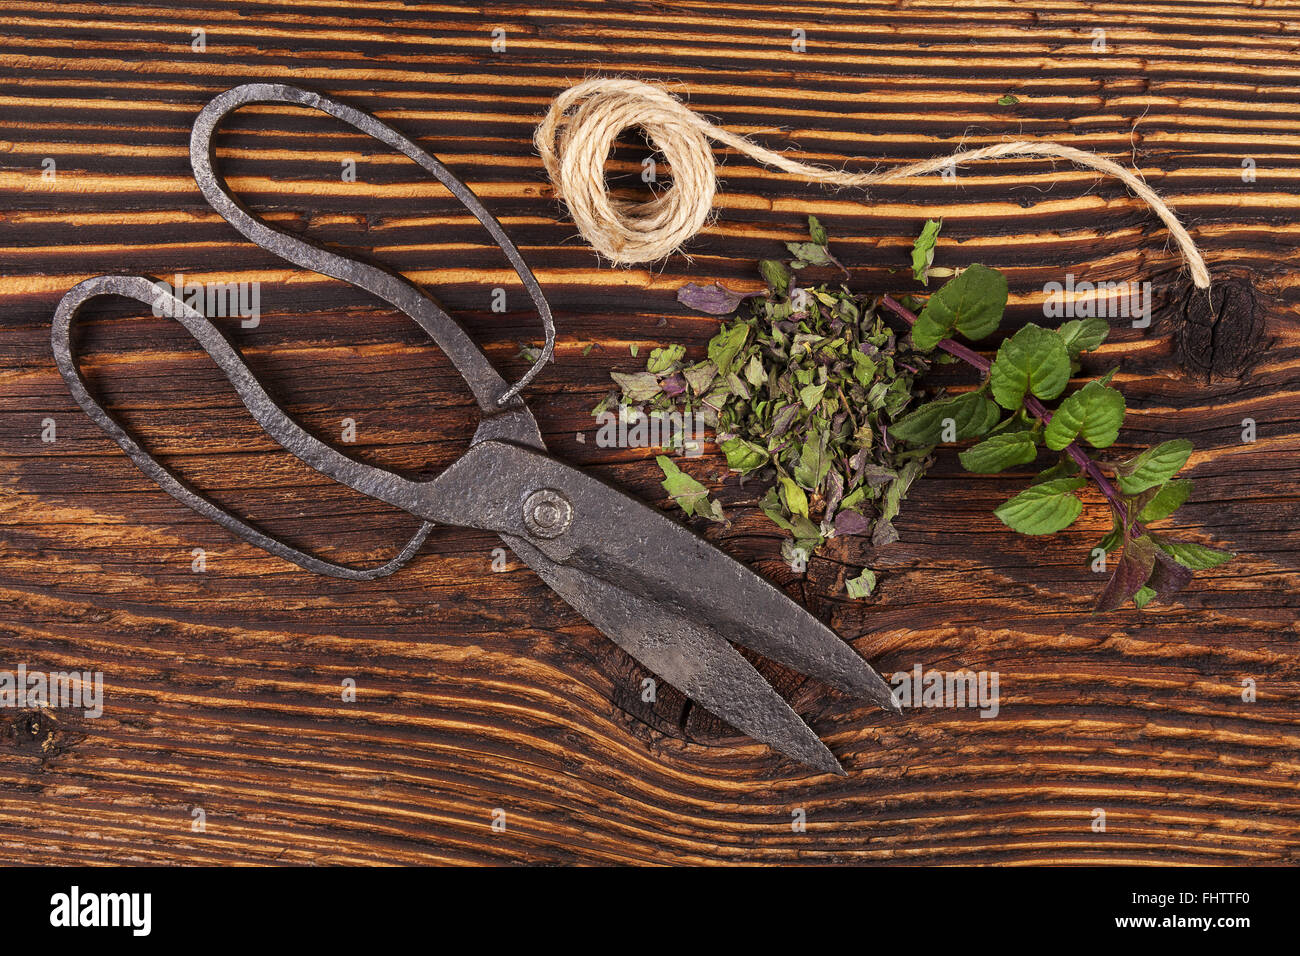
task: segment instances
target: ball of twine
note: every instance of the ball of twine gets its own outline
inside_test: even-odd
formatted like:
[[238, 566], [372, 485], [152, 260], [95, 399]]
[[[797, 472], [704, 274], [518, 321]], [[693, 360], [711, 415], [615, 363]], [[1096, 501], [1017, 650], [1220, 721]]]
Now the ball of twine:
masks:
[[[598, 78], [577, 84], [556, 97], [533, 137], [551, 182], [567, 206], [578, 230], [597, 252], [619, 265], [653, 262], [673, 254], [701, 230], [711, 215], [717, 184], [710, 139], [725, 144], [766, 165], [814, 182], [851, 187], [865, 187], [918, 177], [974, 161], [1015, 156], [1033, 156], [1062, 159], [1118, 178], [1164, 222], [1185, 260], [1195, 286], [1206, 289], [1211, 277], [1195, 244], [1174, 213], [1142, 179], [1129, 170], [1098, 154], [1049, 142], [1014, 141], [968, 150], [878, 172], [854, 173], [805, 164], [709, 123], [661, 87], [630, 79]], [[642, 127], [672, 168], [673, 185], [646, 203], [611, 198], [604, 172], [611, 148], [624, 129]]]
[[[535, 134], [535, 142], [552, 183], [567, 205], [577, 228], [596, 251], [618, 265], [653, 261], [668, 256], [701, 230], [711, 214], [717, 178], [709, 139], [710, 125], [663, 89], [633, 80], [597, 79], [575, 85], [556, 98]], [[624, 129], [642, 127], [672, 169], [673, 184], [647, 202], [630, 202], [610, 197], [604, 171], [612, 146]]]

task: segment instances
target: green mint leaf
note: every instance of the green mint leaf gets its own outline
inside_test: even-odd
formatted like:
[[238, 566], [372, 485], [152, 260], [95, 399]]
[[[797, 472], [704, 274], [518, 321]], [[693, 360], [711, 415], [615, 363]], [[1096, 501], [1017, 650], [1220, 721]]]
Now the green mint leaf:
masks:
[[1038, 448], [1031, 432], [1025, 431], [999, 433], [958, 454], [960, 462], [967, 471], [984, 474], [996, 473], [1014, 465], [1032, 463], [1037, 456]]
[[624, 403], [638, 404], [655, 398], [662, 390], [658, 377], [650, 372], [621, 373], [617, 372], [611, 372], [611, 377], [622, 389]]
[[899, 535], [892, 522], [899, 512], [902, 501], [914, 480], [918, 477], [923, 469], [921, 461], [914, 459], [907, 462], [898, 476], [886, 487], [875, 528], [872, 535], [873, 546], [880, 547], [898, 540]]
[[1177, 541], [1157, 536], [1155, 540], [1158, 546], [1180, 564], [1192, 570], [1204, 570], [1221, 565], [1235, 557], [1234, 553], [1215, 549], [1191, 542]]
[[653, 349], [648, 357], [647, 366], [647, 371], [653, 373], [662, 375], [666, 373], [684, 357], [686, 350], [684, 345], [671, 345], [665, 347]]
[[591, 410], [592, 417], [598, 417], [612, 407], [619, 404], [620, 394], [620, 389], [614, 388]]
[[758, 469], [766, 465], [770, 459], [768, 452], [756, 444], [740, 437], [734, 437], [721, 443], [720, 447], [725, 455], [730, 469], [744, 474]]
[[786, 518], [783, 505], [778, 494], [777, 487], [773, 486], [767, 492], [759, 504], [760, 508], [768, 518], [784, 530], [793, 532], [794, 528], [790, 521]]
[[1156, 595], [1156, 591], [1150, 587], [1142, 586], [1133, 596], [1133, 601], [1135, 606], [1140, 610], [1144, 608]]
[[1027, 535], [1041, 535], [1055, 533], [1067, 527], [1075, 521], [1081, 512], [1083, 503], [1072, 493], [1087, 484], [1087, 479], [1081, 476], [1054, 480], [1033, 485], [995, 509], [995, 514], [1011, 529]]
[[1059, 396], [1068, 383], [1070, 375], [1070, 362], [1064, 343], [1057, 332], [1031, 324], [1022, 328], [1002, 344], [991, 369], [989, 380], [993, 397], [1002, 407], [1012, 410], [1020, 409], [1027, 391], [1042, 399], [1050, 400]]
[[824, 542], [819, 526], [803, 515], [791, 515], [791, 521], [793, 533], [802, 546], [806, 546], [811, 541], [811, 547], [806, 547], [810, 554], [819, 548]]
[[955, 426], [954, 442], [981, 436], [997, 423], [1000, 413], [997, 405], [975, 390], [953, 398], [928, 403], [887, 426], [889, 434], [898, 439], [919, 445], [935, 445], [944, 439], [944, 421], [950, 418]]
[[1000, 272], [978, 264], [973, 264], [947, 283], [930, 297], [913, 328], [912, 335], [914, 346], [921, 351], [930, 351], [940, 340], [950, 337], [956, 330], [972, 341], [984, 338], [997, 329], [1005, 309], [1007, 297], [1007, 281]]
[[1184, 466], [1193, 449], [1192, 443], [1184, 438], [1162, 443], [1117, 466], [1115, 470], [1119, 490], [1125, 494], [1132, 495], [1168, 481]]
[[862, 485], [845, 496], [840, 504], [840, 513], [851, 511], [861, 507], [867, 496], [869, 488], [869, 485]]
[[801, 516], [805, 519], [809, 518], [809, 509], [807, 497], [804, 491], [794, 480], [782, 474], [779, 478], [780, 498], [785, 507], [786, 512], [793, 515]]
[[871, 569], [864, 569], [859, 576], [846, 581], [846, 589], [850, 599], [859, 599], [869, 596], [874, 590], [876, 586], [876, 576]]
[[784, 296], [788, 289], [791, 276], [789, 270], [783, 263], [776, 260], [764, 259], [759, 264], [759, 271], [773, 294], [779, 296]]
[[1016, 105], [1020, 102], [1019, 98], [1012, 94], [1005, 94], [997, 99], [997, 104], [1003, 106], [1009, 106]]
[[787, 242], [786, 245], [797, 263], [816, 266], [831, 265], [833, 261], [824, 245], [820, 245], [813, 242]]
[[942, 224], [942, 220], [927, 220], [919, 236], [914, 242], [912, 252], [912, 271], [916, 280], [928, 285], [929, 272], [933, 261], [936, 243]]
[[731, 367], [741, 349], [743, 348], [748, 338], [750, 330], [747, 324], [738, 321], [732, 326], [723, 328], [708, 344], [708, 357], [716, 366], [719, 374], [725, 375], [731, 371]]
[[1117, 438], [1125, 413], [1125, 402], [1121, 392], [1095, 382], [1090, 382], [1081, 389], [1068, 396], [1061, 404], [1044, 429], [1044, 442], [1052, 450], [1063, 450], [1079, 436], [1095, 448], [1108, 448]]
[[695, 364], [686, 369], [683, 374], [687, 384], [695, 396], [701, 396], [709, 392], [717, 376], [717, 367], [712, 361], [704, 361]]
[[819, 490], [832, 464], [832, 458], [828, 451], [827, 435], [823, 432], [813, 432], [802, 447], [799, 461], [794, 470], [793, 476], [796, 482], [809, 491]]
[[660, 455], [655, 459], [665, 476], [662, 486], [688, 516], [703, 516], [716, 521], [725, 520], [718, 502], [710, 502], [706, 488], [694, 478], [679, 469], [677, 465], [666, 456]]
[[1070, 359], [1077, 359], [1080, 353], [1096, 349], [1106, 338], [1110, 329], [1108, 322], [1100, 318], [1072, 319], [1060, 326], [1059, 333], [1066, 346]]
[[851, 358], [853, 362], [853, 375], [855, 380], [864, 387], [869, 387], [877, 373], [877, 364], [869, 357], [856, 349], [851, 352]]
[[800, 390], [800, 399], [805, 408], [812, 410], [821, 401], [827, 386], [825, 383], [817, 385], [810, 385], [806, 386]]
[[811, 241], [817, 245], [825, 247], [828, 243], [828, 236], [826, 230], [815, 216], [810, 215], [808, 218], [809, 232]]
[[1189, 479], [1175, 479], [1162, 486], [1156, 494], [1148, 500], [1139, 513], [1138, 520], [1143, 523], [1147, 523], [1167, 518], [1185, 502], [1190, 493], [1193, 482]]

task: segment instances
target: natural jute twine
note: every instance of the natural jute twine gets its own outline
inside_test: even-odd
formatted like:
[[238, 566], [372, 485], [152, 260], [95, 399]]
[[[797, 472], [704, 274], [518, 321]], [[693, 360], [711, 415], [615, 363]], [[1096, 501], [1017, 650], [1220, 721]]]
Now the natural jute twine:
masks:
[[[880, 172], [852, 173], [802, 163], [708, 122], [662, 88], [632, 79], [596, 78], [576, 85], [557, 96], [535, 133], [535, 142], [554, 187], [567, 205], [578, 229], [596, 251], [616, 264], [647, 263], [671, 255], [702, 229], [712, 212], [717, 176], [709, 139], [723, 143], [764, 164], [815, 182], [854, 187], [867, 187], [921, 176], [973, 161], [1016, 156], [1038, 156], [1063, 159], [1117, 178], [1148, 205], [1168, 228], [1187, 263], [1195, 286], [1207, 290], [1211, 278], [1191, 236], [1166, 204], [1135, 173], [1097, 154], [1049, 142], [1013, 141], [967, 150]], [[641, 126], [672, 168], [673, 185], [649, 202], [633, 203], [610, 197], [603, 170], [614, 142], [624, 129]]]

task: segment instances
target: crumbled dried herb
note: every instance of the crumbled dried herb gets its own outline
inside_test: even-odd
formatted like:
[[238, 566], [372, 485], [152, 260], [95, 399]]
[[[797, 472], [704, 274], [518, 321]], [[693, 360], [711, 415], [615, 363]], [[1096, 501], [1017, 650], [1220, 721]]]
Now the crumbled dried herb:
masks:
[[719, 501], [709, 499], [706, 487], [695, 479], [681, 470], [669, 457], [661, 455], [656, 460], [665, 476], [663, 487], [688, 516], [703, 516], [715, 521], [726, 521]]
[[850, 598], [860, 598], [869, 596], [874, 590], [876, 586], [876, 575], [871, 569], [864, 569], [858, 577], [850, 579], [846, 582], [846, 589]]
[[[689, 364], [680, 345], [652, 351], [644, 372], [611, 373], [618, 387], [594, 410], [595, 415], [621, 405], [652, 415], [675, 411], [700, 413], [712, 428], [731, 470], [768, 486], [760, 509], [790, 536], [781, 552], [789, 562], [804, 562], [832, 536], [862, 535], [878, 546], [898, 539], [893, 524], [907, 491], [929, 462], [929, 447], [906, 446], [890, 437], [888, 428], [914, 402], [914, 380], [930, 363], [893, 330], [871, 301], [840, 284], [812, 281], [807, 270], [841, 266], [829, 250], [824, 227], [810, 216], [809, 241], [789, 243], [790, 261], [764, 260], [758, 268], [767, 285], [766, 295], [734, 293], [719, 285], [684, 287], [677, 296], [683, 303], [706, 313], [742, 312], [722, 325], [709, 344], [706, 359]], [[668, 490], [687, 513], [720, 518], [692, 478], [689, 485], [669, 459], [660, 456]], [[874, 588], [875, 576], [868, 571], [848, 584], [851, 596], [865, 596]]]

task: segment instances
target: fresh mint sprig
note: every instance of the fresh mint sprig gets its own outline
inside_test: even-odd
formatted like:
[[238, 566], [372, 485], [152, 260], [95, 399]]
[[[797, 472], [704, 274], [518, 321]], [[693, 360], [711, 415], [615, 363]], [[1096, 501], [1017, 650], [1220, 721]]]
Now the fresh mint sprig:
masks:
[[[1147, 526], [1171, 516], [1190, 494], [1192, 482], [1175, 477], [1189, 459], [1193, 445], [1184, 439], [1170, 440], [1110, 467], [1114, 481], [1083, 448], [1104, 449], [1116, 442], [1127, 411], [1123, 395], [1109, 384], [1114, 371], [1066, 394], [1071, 379], [1080, 370], [1079, 355], [1100, 346], [1110, 328], [1101, 318], [1074, 319], [1053, 330], [1030, 323], [1004, 341], [992, 362], [957, 340], [958, 335], [972, 342], [986, 338], [999, 327], [1006, 305], [1008, 284], [998, 271], [973, 264], [931, 295], [918, 316], [887, 295], [879, 302], [912, 326], [912, 347], [923, 353], [938, 349], [969, 364], [982, 374], [978, 388], [925, 404], [888, 426], [891, 436], [919, 446], [973, 439], [981, 439], [958, 456], [964, 468], [976, 473], [994, 473], [1036, 461], [1042, 450], [1060, 453], [1057, 463], [1039, 475], [1029, 488], [999, 506], [994, 513], [1011, 529], [1027, 535], [1054, 534], [1072, 525], [1084, 508], [1076, 493], [1090, 481], [1098, 487], [1111, 509], [1114, 527], [1096, 548], [1121, 555], [1096, 604], [1096, 611], [1114, 610], [1130, 599], [1140, 608], [1156, 598], [1166, 600], [1189, 583], [1192, 573], [1230, 561], [1234, 554], [1172, 538]], [[938, 230], [927, 227], [917, 243], [928, 262]]]

